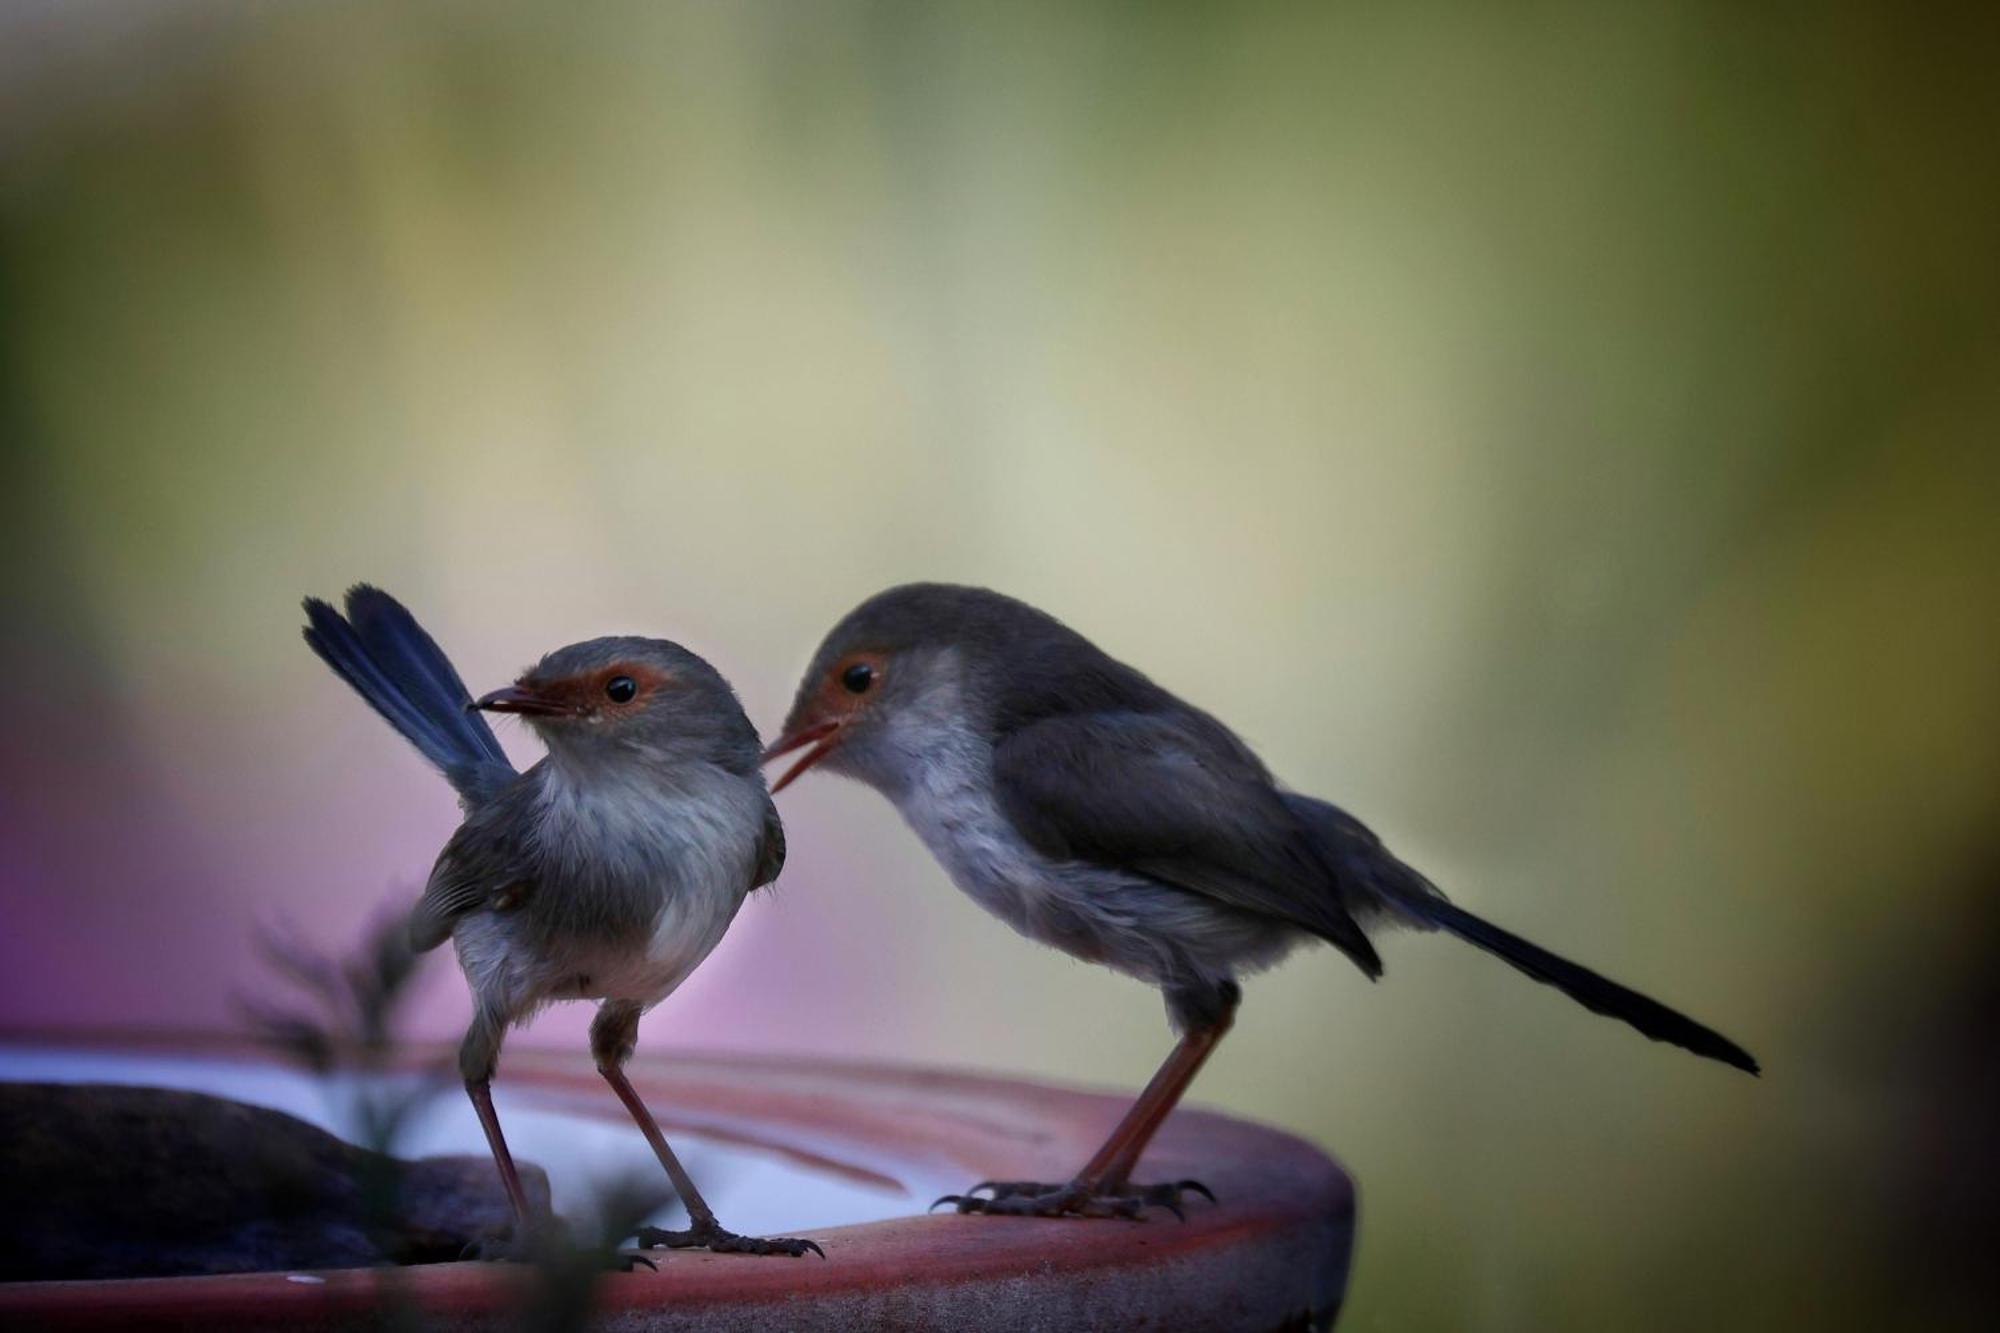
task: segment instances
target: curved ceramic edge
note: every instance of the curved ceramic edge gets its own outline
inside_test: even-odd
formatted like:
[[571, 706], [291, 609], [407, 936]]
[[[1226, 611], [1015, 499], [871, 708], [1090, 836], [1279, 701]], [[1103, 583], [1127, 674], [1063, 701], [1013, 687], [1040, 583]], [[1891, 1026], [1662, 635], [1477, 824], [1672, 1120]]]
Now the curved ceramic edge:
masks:
[[[792, 1260], [691, 1252], [654, 1253], [660, 1271], [606, 1275], [598, 1292], [599, 1327], [653, 1330], [983, 1328], [1161, 1325], [1183, 1330], [1327, 1327], [1345, 1291], [1356, 1214], [1352, 1182], [1328, 1157], [1295, 1136], [1212, 1113], [1181, 1110], [1171, 1118], [1142, 1162], [1142, 1179], [1201, 1178], [1221, 1202], [1191, 1199], [1185, 1224], [1159, 1211], [1143, 1222], [923, 1215], [811, 1232], [829, 1258]], [[668, 1054], [635, 1061], [631, 1074], [670, 1132], [680, 1126], [785, 1153], [819, 1167], [867, 1176], [1062, 1179], [1085, 1159], [1122, 1112], [1128, 1099], [988, 1077], [819, 1060]], [[0, 1285], [0, 1323], [10, 1327], [162, 1327], [307, 1330], [342, 1326], [386, 1300], [415, 1302], [431, 1327], [481, 1329], [511, 1324], [530, 1295], [530, 1275], [507, 1267], [467, 1263], [393, 1269]], [[608, 1098], [585, 1060], [525, 1050], [509, 1057], [505, 1080], [594, 1115]], [[160, 1042], [165, 1049], [248, 1052], [237, 1043]]]

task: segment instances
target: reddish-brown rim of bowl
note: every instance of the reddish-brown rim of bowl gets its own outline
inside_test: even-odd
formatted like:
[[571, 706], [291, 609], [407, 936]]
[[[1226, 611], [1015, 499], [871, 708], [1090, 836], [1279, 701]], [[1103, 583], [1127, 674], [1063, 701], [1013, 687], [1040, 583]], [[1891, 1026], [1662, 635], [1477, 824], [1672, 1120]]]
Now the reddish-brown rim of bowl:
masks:
[[[1280, 1326], [1262, 1315], [1328, 1320], [1344, 1292], [1356, 1208], [1350, 1179], [1320, 1151], [1290, 1134], [1214, 1113], [1184, 1108], [1168, 1121], [1141, 1165], [1145, 1179], [1200, 1178], [1222, 1202], [1193, 1201], [1184, 1224], [1161, 1212], [1139, 1223], [921, 1214], [816, 1231], [830, 1258], [788, 1261], [687, 1251], [661, 1256], [660, 1271], [607, 1275], [598, 1292], [601, 1318], [671, 1310], [676, 1320], [783, 1307], [795, 1321], [815, 1305], [871, 1310], [870, 1297], [898, 1288], [954, 1293], [976, 1305], [983, 1287], [1030, 1300], [1022, 1280], [1047, 1286], [1044, 1299], [1066, 1299], [1083, 1287], [1111, 1296], [1121, 1282], [1137, 1292], [1155, 1287], [1227, 1298], [1249, 1326]], [[631, 1076], [670, 1135], [677, 1129], [783, 1154], [808, 1167], [887, 1185], [913, 1165], [929, 1178], [1062, 1179], [1090, 1154], [1129, 1098], [970, 1073], [815, 1058], [660, 1052], [635, 1059]], [[446, 1322], [471, 1326], [518, 1311], [524, 1277], [506, 1266], [456, 1262], [405, 1269], [0, 1284], [0, 1324], [42, 1326], [310, 1327], [335, 1323], [378, 1306], [390, 1289]], [[239, 1038], [164, 1032], [0, 1033], [6, 1043], [268, 1063], [259, 1048]], [[523, 1048], [510, 1053], [502, 1078], [583, 1115], [620, 1115], [586, 1058]], [[1183, 1304], [1183, 1327], [1211, 1326]]]

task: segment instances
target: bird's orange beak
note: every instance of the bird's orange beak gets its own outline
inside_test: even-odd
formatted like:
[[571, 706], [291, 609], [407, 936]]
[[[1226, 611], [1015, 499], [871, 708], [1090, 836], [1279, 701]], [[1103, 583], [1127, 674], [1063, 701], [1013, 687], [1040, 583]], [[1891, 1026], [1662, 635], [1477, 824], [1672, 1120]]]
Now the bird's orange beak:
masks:
[[811, 746], [770, 788], [773, 795], [782, 790], [828, 754], [835, 746], [841, 722], [836, 719], [812, 723], [782, 737], [763, 752], [762, 762], [767, 764], [782, 756], [805, 747]]
[[535, 716], [565, 716], [573, 714], [575, 710], [569, 705], [526, 687], [518, 684], [493, 691], [472, 702], [469, 707], [474, 710]]

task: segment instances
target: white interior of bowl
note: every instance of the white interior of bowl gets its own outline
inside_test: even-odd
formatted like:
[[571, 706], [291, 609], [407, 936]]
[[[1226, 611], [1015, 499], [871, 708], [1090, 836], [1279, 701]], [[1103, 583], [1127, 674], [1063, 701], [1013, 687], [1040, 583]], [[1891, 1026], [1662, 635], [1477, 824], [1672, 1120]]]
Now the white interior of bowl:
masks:
[[[0, 1045], [0, 1080], [17, 1082], [114, 1083], [196, 1091], [282, 1111], [353, 1142], [361, 1141], [359, 1108], [367, 1096], [404, 1094], [419, 1086], [414, 1076], [321, 1079], [283, 1067], [221, 1058], [44, 1046]], [[891, 1171], [904, 1188], [877, 1186], [801, 1163], [785, 1155], [677, 1132], [672, 1145], [724, 1226], [747, 1235], [810, 1234], [814, 1229], [906, 1216], [963, 1181], [938, 1181], [921, 1170]], [[526, 1087], [508, 1088], [503, 1075], [493, 1094], [510, 1147], [519, 1161], [538, 1163], [548, 1172], [555, 1209], [579, 1224], [597, 1215], [599, 1197], [619, 1186], [652, 1188], [661, 1170], [637, 1129], [628, 1122], [579, 1114]], [[469, 1101], [450, 1087], [428, 1099], [396, 1137], [394, 1152], [405, 1158], [454, 1153], [486, 1155], [485, 1141]], [[685, 1226], [685, 1211], [676, 1203], [648, 1219], [657, 1226]], [[614, 1112], [617, 1105], [607, 1087], [603, 1094]]]

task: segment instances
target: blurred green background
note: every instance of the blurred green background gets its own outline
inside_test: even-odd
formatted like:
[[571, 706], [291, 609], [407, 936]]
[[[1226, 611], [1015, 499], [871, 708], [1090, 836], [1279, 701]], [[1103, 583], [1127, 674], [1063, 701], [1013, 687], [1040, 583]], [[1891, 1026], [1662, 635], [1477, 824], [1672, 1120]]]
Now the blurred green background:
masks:
[[[864, 594], [915, 577], [987, 583], [1042, 605], [1238, 727], [1290, 783], [1347, 804], [1475, 909], [1714, 1023], [1765, 1059], [1761, 1082], [1650, 1045], [1445, 939], [1389, 939], [1379, 987], [1323, 952], [1260, 979], [1195, 1099], [1297, 1129], [1346, 1161], [1362, 1185], [1362, 1228], [1348, 1329], [1971, 1327], [1990, 1314], [2000, 976], [2000, 96], [1991, 10], [1837, 5], [680, 4], [534, 10], [467, 5], [181, 3], [0, 9], [0, 551], [5, 551], [0, 1016], [8, 1026], [230, 1024], [256, 921], [287, 914], [332, 941], [415, 889], [454, 815], [448, 791], [298, 645], [297, 598], [369, 578], [408, 600], [482, 689], [559, 643], [613, 630], [672, 635], [717, 661], [768, 734], [819, 634]], [[1015, 938], [957, 894], [878, 797], [825, 779], [786, 794], [794, 863], [697, 978], [647, 1025], [645, 1042], [886, 1056], [1130, 1087], [1168, 1044], [1156, 996]], [[426, 1032], [452, 1035], [465, 1000], [446, 963], [427, 991]], [[558, 1014], [519, 1040], [575, 1044], [583, 1016]]]

